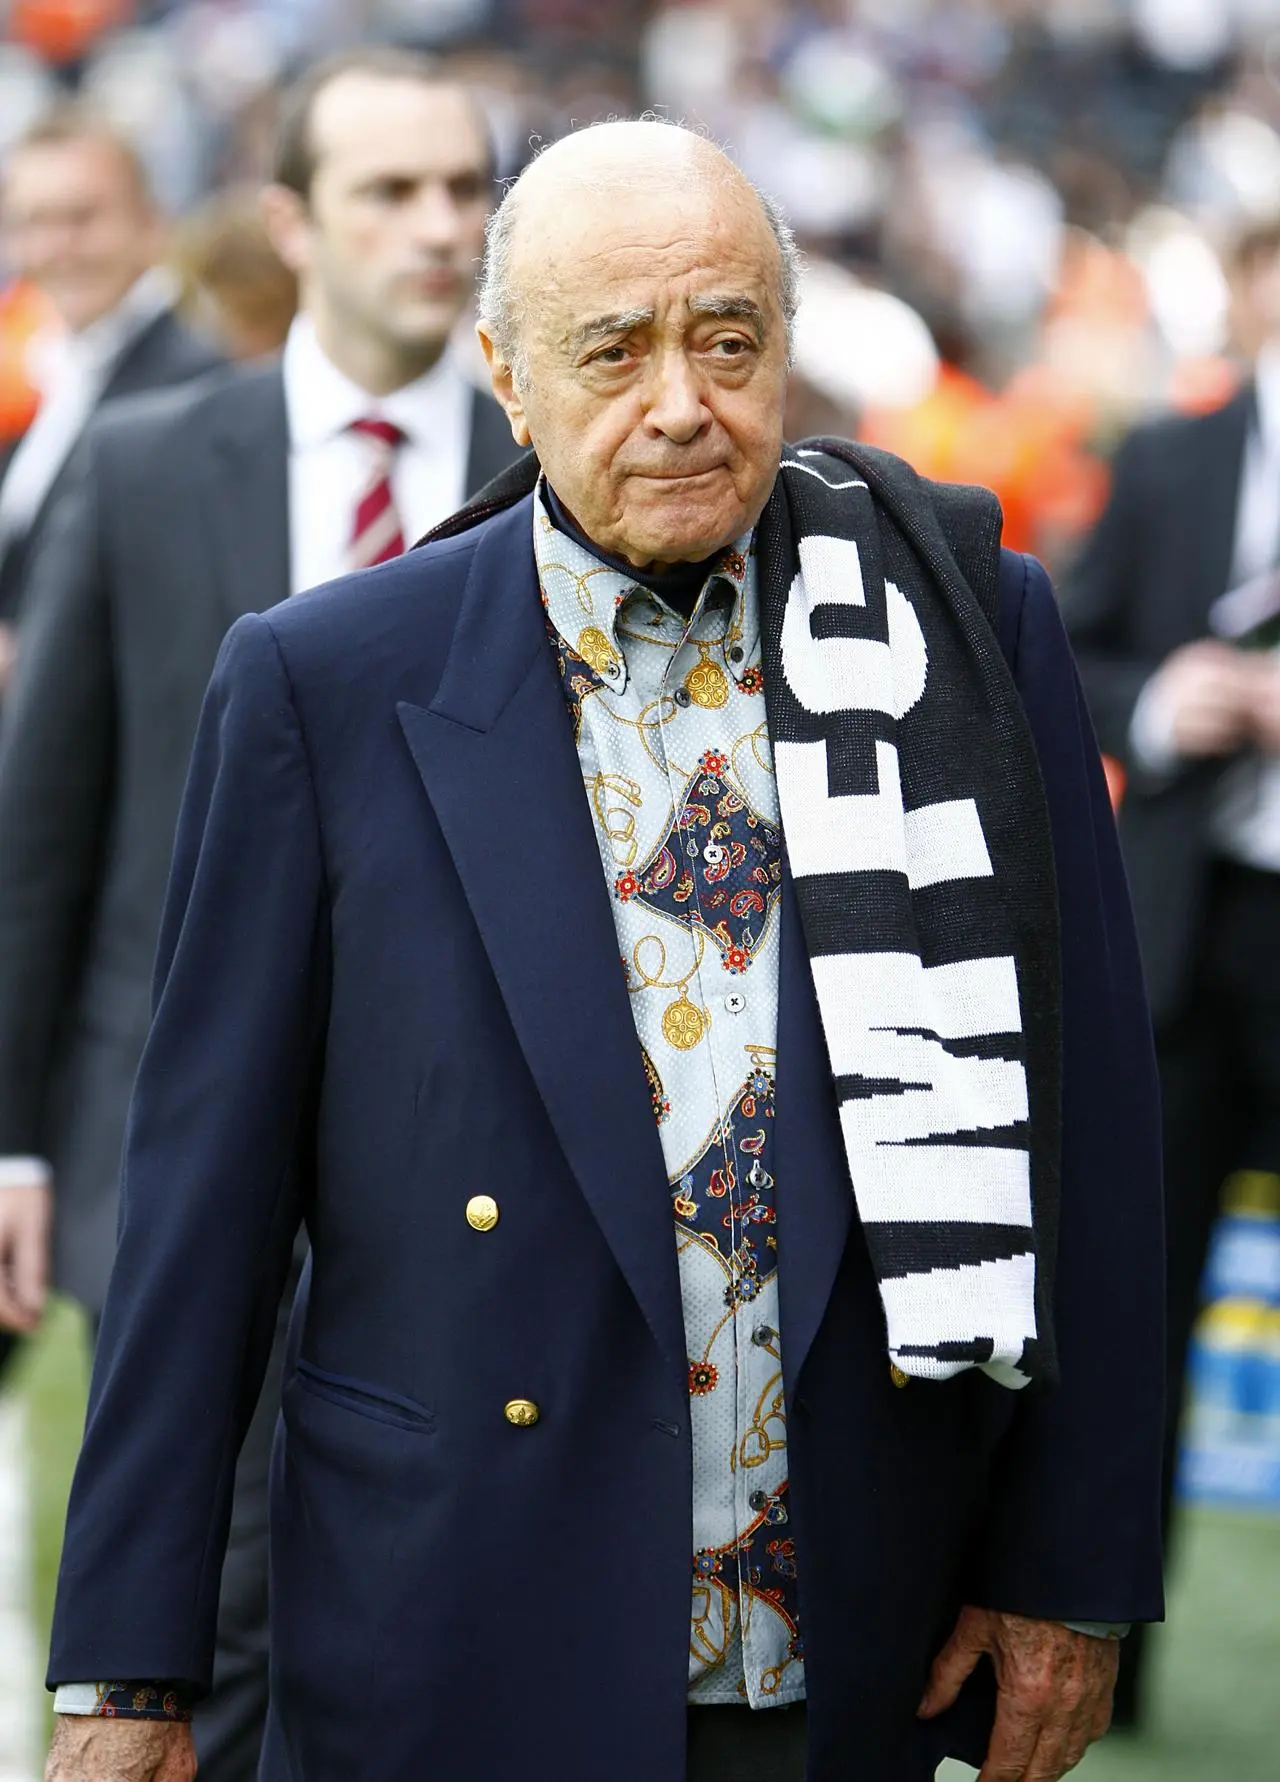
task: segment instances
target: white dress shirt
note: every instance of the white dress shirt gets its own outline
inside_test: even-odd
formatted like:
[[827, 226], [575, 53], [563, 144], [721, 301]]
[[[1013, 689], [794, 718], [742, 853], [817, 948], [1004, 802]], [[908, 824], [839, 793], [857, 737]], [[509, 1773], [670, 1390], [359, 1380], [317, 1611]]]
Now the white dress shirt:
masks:
[[144, 330], [172, 304], [177, 289], [170, 273], [153, 267], [135, 282], [115, 310], [79, 332], [61, 337], [53, 346], [42, 382], [40, 409], [14, 453], [0, 491], [0, 552], [31, 527], [122, 355]]
[[464, 501], [474, 390], [450, 347], [430, 371], [390, 395], [374, 398], [349, 379], [322, 351], [310, 318], [297, 317], [290, 330], [282, 358], [290, 446], [289, 475], [291, 589], [295, 593], [346, 573], [357, 505], [377, 464], [374, 444], [350, 431], [353, 421], [382, 419], [400, 428], [407, 438], [396, 452], [391, 471], [392, 495], [407, 545], [454, 512]]
[[[1232, 590], [1240, 589], [1280, 566], [1280, 344], [1271, 344], [1260, 354], [1256, 369], [1257, 417], [1248, 439], [1239, 488], [1231, 580]], [[1218, 853], [1261, 870], [1280, 872], [1280, 759], [1251, 754], [1228, 768], [1216, 793], [1211, 821], [1211, 836]], [[1148, 773], [1167, 777], [1182, 765], [1173, 738], [1173, 717], [1158, 676], [1147, 683], [1138, 700], [1131, 723], [1130, 742], [1135, 759]]]

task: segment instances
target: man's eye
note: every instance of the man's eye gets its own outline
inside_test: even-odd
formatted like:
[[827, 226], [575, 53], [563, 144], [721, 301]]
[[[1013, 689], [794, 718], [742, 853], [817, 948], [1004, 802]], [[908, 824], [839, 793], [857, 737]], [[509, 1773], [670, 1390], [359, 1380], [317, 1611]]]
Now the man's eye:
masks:
[[625, 345], [616, 344], [601, 349], [593, 355], [592, 363], [610, 365], [624, 364], [628, 356], [628, 350]]
[[720, 356], [729, 357], [736, 357], [741, 356], [750, 350], [751, 343], [742, 337], [726, 337], [713, 343], [711, 350]]
[[412, 181], [397, 179], [387, 179], [372, 182], [367, 189], [370, 196], [377, 202], [387, 204], [399, 204], [407, 202], [412, 198], [415, 189]]

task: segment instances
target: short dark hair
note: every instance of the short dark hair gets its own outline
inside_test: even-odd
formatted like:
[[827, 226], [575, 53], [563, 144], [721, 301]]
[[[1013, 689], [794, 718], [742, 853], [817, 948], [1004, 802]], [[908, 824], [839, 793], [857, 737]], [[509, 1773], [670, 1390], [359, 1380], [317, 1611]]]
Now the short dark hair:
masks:
[[[309, 201], [318, 161], [313, 135], [314, 112], [319, 98], [334, 82], [353, 74], [391, 81], [405, 81], [433, 87], [458, 85], [436, 59], [424, 52], [389, 46], [368, 46], [335, 53], [310, 66], [284, 94], [278, 119], [273, 172], [274, 181]], [[494, 170], [495, 157], [488, 123], [477, 101], [471, 98], [486, 146], [489, 169]]]
[[99, 143], [115, 154], [128, 174], [141, 204], [151, 208], [155, 202], [149, 170], [134, 140], [107, 117], [82, 99], [60, 99], [44, 111], [8, 146], [6, 162], [25, 151], [83, 143]]

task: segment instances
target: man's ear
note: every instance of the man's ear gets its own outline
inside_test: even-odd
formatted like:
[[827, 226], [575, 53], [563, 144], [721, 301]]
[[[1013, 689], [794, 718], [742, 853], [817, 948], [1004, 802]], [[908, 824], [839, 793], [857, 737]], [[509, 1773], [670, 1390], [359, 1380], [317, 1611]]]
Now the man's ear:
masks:
[[304, 200], [290, 188], [273, 183], [267, 185], [260, 194], [259, 203], [263, 223], [272, 245], [279, 257], [295, 275], [302, 276], [308, 270], [308, 227], [310, 212]]
[[523, 401], [516, 388], [512, 368], [487, 331], [483, 322], [477, 322], [476, 331], [490, 374], [493, 395], [506, 414], [515, 443], [524, 449], [531, 444], [531, 435], [528, 427]]

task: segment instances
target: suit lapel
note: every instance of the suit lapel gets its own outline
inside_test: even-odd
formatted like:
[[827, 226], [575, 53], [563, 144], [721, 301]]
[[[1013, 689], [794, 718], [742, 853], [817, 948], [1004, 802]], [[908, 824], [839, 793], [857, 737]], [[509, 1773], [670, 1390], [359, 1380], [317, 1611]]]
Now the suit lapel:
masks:
[[683, 1382], [685, 1348], [672, 1220], [664, 1163], [621, 969], [609, 895], [542, 611], [533, 560], [531, 505], [527, 498], [489, 524], [478, 543], [445, 671], [430, 708], [401, 703], [399, 721], [453, 858], [519, 1041], [564, 1153], [658, 1344]]
[[1203, 628], [1210, 605], [1231, 587], [1240, 491], [1246, 450], [1254, 409], [1254, 391], [1250, 385], [1209, 419], [1201, 435], [1203, 454], [1196, 467], [1194, 496], [1188, 510], [1195, 515], [1200, 555], [1200, 573], [1187, 578], [1187, 586], [1197, 600], [1196, 629]]
[[277, 364], [263, 370], [243, 374], [226, 386], [208, 437], [210, 467], [205, 504], [206, 536], [229, 620], [276, 605], [291, 593], [289, 532], [288, 435], [282, 374]]

